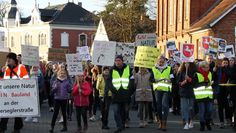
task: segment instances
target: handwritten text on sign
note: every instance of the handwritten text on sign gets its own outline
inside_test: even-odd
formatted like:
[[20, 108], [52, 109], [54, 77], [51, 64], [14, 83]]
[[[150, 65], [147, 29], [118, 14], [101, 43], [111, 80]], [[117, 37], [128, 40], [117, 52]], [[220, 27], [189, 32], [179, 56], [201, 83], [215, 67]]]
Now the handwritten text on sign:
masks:
[[0, 83], [0, 107], [1, 105], [0, 112], [0, 118], [17, 117], [37, 116], [39, 116], [39, 112], [38, 95], [38, 88], [37, 84], [36, 79], [24, 79], [22, 80], [1, 80]]
[[138, 34], [136, 37], [135, 42], [136, 46], [152, 46], [152, 47], [156, 46], [156, 34], [155, 33], [151, 34], [149, 33], [147, 34]]
[[138, 67], [151, 68], [155, 65], [157, 59], [160, 54], [160, 53], [159, 49], [145, 46], [138, 46], [137, 51], [135, 58], [134, 66]]
[[39, 66], [39, 48], [37, 46], [21, 45], [22, 61], [22, 62], [24, 65], [35, 66]]
[[83, 74], [83, 68], [81, 60], [79, 60], [78, 54], [66, 54], [66, 63], [67, 61], [69, 75], [78, 75]]

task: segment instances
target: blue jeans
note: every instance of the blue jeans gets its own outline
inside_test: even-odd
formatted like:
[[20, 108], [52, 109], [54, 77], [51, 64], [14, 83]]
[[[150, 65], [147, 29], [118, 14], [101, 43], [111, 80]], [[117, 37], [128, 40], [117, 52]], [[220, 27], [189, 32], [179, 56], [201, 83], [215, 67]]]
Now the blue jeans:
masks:
[[194, 99], [192, 98], [187, 98], [181, 97], [181, 110], [182, 118], [185, 122], [189, 122], [187, 121], [192, 120], [193, 114], [193, 109]]
[[168, 116], [169, 108], [169, 92], [161, 91], [156, 91], [156, 97], [157, 103], [156, 101], [157, 105], [157, 116], [158, 116], [160, 120], [162, 120], [166, 121]]
[[113, 111], [114, 109], [114, 117], [116, 124], [117, 128], [120, 129], [126, 128], [125, 127], [125, 122], [127, 117], [128, 107], [129, 109], [128, 103], [115, 103], [114, 106]]
[[207, 101], [203, 102], [198, 102], [199, 112], [200, 122], [205, 123], [206, 121], [210, 121], [211, 119], [211, 115], [213, 107], [213, 103], [210, 101]]

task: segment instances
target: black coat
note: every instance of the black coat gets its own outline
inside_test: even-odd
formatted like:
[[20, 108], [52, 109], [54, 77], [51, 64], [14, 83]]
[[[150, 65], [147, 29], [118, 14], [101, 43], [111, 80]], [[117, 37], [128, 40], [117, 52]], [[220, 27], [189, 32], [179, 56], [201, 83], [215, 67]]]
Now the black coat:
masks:
[[193, 80], [191, 82], [187, 82], [185, 85], [181, 86], [180, 87], [180, 83], [184, 81], [185, 79], [185, 73], [187, 72], [180, 72], [177, 77], [177, 80], [179, 84], [179, 93], [180, 97], [187, 98], [194, 98], [193, 85], [194, 72], [188, 72], [188, 76]]
[[124, 73], [123, 72], [127, 65], [125, 63], [122, 68], [123, 69], [120, 69], [115, 66], [110, 70], [110, 74], [107, 80], [106, 85], [106, 90], [108, 90], [108, 89], [112, 92], [113, 102], [113, 103], [117, 103], [130, 102], [132, 94], [133, 94], [135, 90], [134, 83], [134, 78], [132, 73], [132, 69], [130, 67], [130, 77], [129, 77], [130, 79], [128, 87], [128, 88], [126, 91], [121, 85], [121, 88], [117, 90], [113, 85], [112, 82], [112, 75], [113, 69], [117, 70], [119, 72], [120, 76]]

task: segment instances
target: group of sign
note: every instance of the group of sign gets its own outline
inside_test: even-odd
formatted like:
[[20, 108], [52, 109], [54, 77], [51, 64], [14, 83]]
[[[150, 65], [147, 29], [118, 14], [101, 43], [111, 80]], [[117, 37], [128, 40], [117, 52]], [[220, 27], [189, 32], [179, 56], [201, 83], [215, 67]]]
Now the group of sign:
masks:
[[[210, 36], [206, 36], [202, 37], [202, 43], [201, 50], [204, 51], [203, 55], [212, 55], [214, 59], [222, 59], [226, 57], [228, 58], [235, 57], [235, 50], [233, 45], [227, 45], [227, 44], [226, 40], [219, 38], [214, 38]], [[174, 41], [170, 41], [166, 43], [167, 49], [173, 58], [178, 62], [193, 62], [195, 58], [194, 57], [195, 45], [193, 44], [183, 43], [180, 48], [180, 51], [177, 49]]]

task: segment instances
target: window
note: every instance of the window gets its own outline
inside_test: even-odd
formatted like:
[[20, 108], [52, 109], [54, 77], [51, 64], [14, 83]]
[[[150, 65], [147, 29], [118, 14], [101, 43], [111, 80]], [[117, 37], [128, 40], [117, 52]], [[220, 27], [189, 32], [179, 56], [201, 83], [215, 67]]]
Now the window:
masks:
[[189, 0], [185, 0], [185, 19], [188, 19], [189, 15], [189, 3], [190, 5]]
[[87, 35], [83, 33], [84, 34], [80, 34], [79, 37], [79, 46], [87, 46]]
[[44, 33], [40, 34], [39, 35], [39, 45], [46, 45], [46, 34], [42, 34]]
[[61, 34], [61, 47], [68, 47], [69, 45], [69, 34], [65, 32], [64, 32], [62, 33]]
[[12, 35], [11, 40], [11, 47], [14, 47], [15, 46], [14, 41], [14, 37]]
[[32, 44], [32, 35], [28, 34], [26, 34], [25, 37], [25, 44], [28, 45]]
[[183, 21], [182, 20], [182, 15], [183, 11], [182, 13], [183, 9], [183, 1], [181, 0], [179, 0], [179, 14], [178, 12], [179, 16], [179, 22]]
[[169, 15], [170, 19], [169, 17], [169, 24], [172, 25], [173, 23], [173, 11], [174, 5], [173, 4], [173, 0], [168, 0], [170, 1], [169, 6], [169, 13], [170, 11]]

